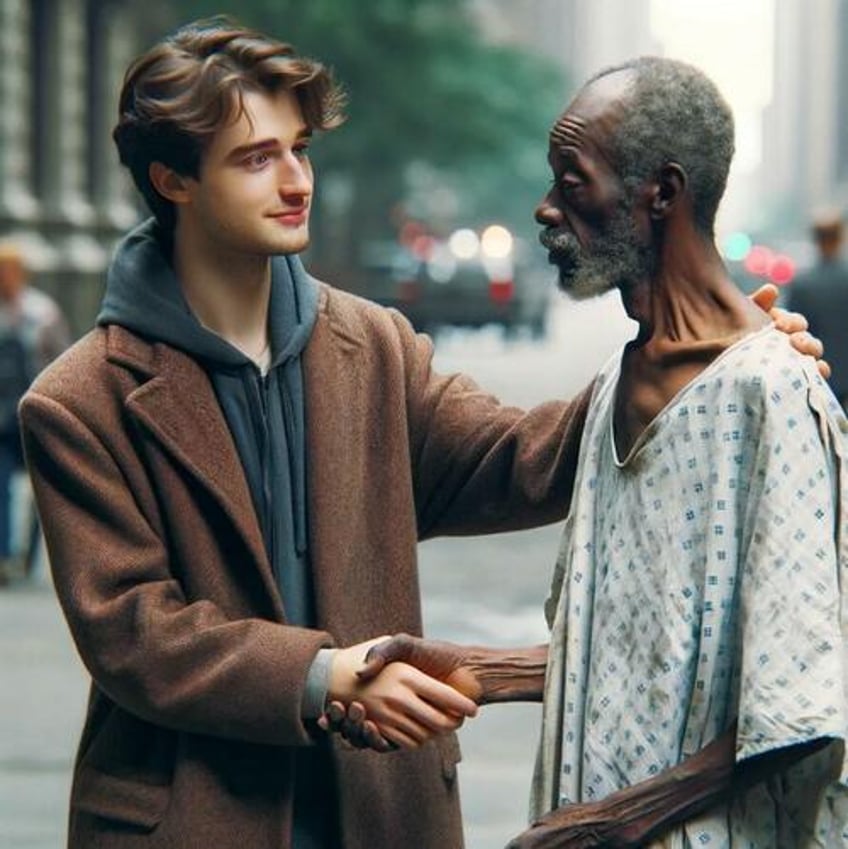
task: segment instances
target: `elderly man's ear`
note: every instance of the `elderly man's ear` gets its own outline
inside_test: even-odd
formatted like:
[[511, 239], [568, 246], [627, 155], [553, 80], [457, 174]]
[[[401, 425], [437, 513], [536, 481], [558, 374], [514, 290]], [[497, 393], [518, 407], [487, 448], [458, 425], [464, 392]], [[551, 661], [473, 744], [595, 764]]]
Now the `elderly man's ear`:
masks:
[[679, 202], [686, 192], [688, 184], [688, 177], [683, 167], [676, 163], [670, 162], [662, 166], [652, 187], [652, 194], [650, 202], [650, 213], [653, 220], [658, 221], [667, 217], [669, 213]]

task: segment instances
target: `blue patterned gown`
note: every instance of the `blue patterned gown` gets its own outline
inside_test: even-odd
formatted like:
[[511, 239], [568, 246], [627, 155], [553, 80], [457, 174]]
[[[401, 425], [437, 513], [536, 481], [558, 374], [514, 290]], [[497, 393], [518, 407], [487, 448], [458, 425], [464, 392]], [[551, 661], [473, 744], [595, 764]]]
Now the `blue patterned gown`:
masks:
[[737, 760], [825, 736], [838, 741], [784, 773], [654, 843], [672, 849], [848, 847], [848, 793], [842, 743], [846, 734], [846, 665], [848, 550], [847, 482], [843, 460], [845, 419], [811, 359], [796, 354], [785, 335], [769, 327], [734, 344], [677, 395], [640, 436], [626, 457], [617, 457], [613, 435], [613, 408], [621, 356], [611, 359], [598, 380], [585, 429], [574, 500], [566, 524], [547, 612], [552, 629], [542, 743], [534, 791], [534, 816], [569, 801], [591, 801], [655, 775], [699, 750], [738, 721]]

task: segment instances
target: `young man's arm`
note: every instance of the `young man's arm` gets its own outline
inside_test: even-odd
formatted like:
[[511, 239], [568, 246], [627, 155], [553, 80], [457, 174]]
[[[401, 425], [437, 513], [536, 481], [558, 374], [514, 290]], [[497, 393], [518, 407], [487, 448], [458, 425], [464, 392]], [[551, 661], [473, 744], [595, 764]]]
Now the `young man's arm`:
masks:
[[[313, 742], [302, 716], [304, 682], [318, 649], [334, 645], [331, 635], [324, 631], [290, 626], [258, 616], [244, 617], [211, 597], [189, 598], [174, 569], [172, 546], [157, 519], [156, 498], [130, 435], [104, 410], [105, 425], [99, 430], [63, 403], [36, 391], [30, 392], [20, 408], [27, 458], [51, 560], [55, 588], [82, 659], [99, 689], [125, 710], [156, 725], [194, 733], [280, 745], [305, 745]], [[334, 686], [352, 689], [401, 745], [416, 745], [437, 731], [449, 730], [476, 709], [468, 699], [415, 670], [393, 675], [368, 688], [341, 669]], [[240, 556], [238, 548], [223, 552], [195, 539], [193, 553], [215, 577], [226, 580], [227, 558]], [[368, 644], [339, 651], [345, 657], [363, 656]]]
[[404, 359], [411, 464], [419, 537], [492, 533], [532, 527], [560, 520], [566, 515], [572, 491], [583, 424], [591, 390], [587, 390], [571, 402], [547, 402], [527, 411], [504, 405], [464, 374], [443, 375], [432, 370], [432, 343], [427, 336], [417, 335], [400, 315], [393, 316]]
[[[503, 405], [466, 375], [440, 375], [432, 370], [432, 342], [425, 336], [415, 335], [406, 320], [396, 314], [395, 325], [404, 350], [410, 430], [410, 446], [420, 538], [444, 535], [492, 533], [533, 527], [563, 519], [569, 508], [584, 421], [592, 389], [591, 385], [569, 402], [548, 402], [527, 411]], [[803, 316], [781, 310], [771, 311], [777, 327], [790, 336], [793, 346], [803, 353], [819, 358], [822, 353], [821, 343], [806, 332], [807, 323]], [[762, 309], [771, 310], [777, 294], [774, 286], [763, 286], [753, 298]], [[830, 367], [821, 360], [818, 367], [826, 377]]]

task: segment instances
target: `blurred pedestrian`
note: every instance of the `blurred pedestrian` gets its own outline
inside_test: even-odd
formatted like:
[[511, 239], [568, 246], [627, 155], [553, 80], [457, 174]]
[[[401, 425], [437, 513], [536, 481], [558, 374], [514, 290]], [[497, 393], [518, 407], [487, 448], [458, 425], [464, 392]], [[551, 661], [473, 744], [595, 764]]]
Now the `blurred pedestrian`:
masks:
[[30, 563], [31, 551], [36, 531], [34, 525], [19, 543], [18, 550], [13, 550], [14, 526], [13, 482], [16, 474], [23, 470], [23, 459], [17, 414], [17, 406], [35, 375], [66, 347], [70, 340], [67, 325], [56, 302], [46, 294], [28, 284], [26, 265], [20, 248], [13, 241], [1, 241], [0, 246], [0, 583], [4, 583]]
[[[311, 278], [296, 255], [308, 246], [313, 177], [308, 151], [313, 133], [341, 122], [339, 92], [325, 68], [267, 36], [218, 20], [190, 25], [151, 48], [129, 68], [121, 95], [115, 143], [154, 215], [126, 237], [113, 259], [97, 327], [36, 382], [21, 406], [25, 450], [44, 526], [57, 593], [92, 681], [91, 703], [76, 765], [70, 812], [70, 846], [107, 849], [196, 847], [271, 849], [454, 849], [463, 843], [456, 779], [459, 750], [455, 737], [430, 738], [476, 712], [475, 703], [411, 667], [390, 669], [366, 686], [354, 674], [375, 634], [422, 629], [415, 546], [421, 537], [514, 530], [563, 518], [570, 498], [585, 402], [544, 404], [527, 413], [500, 404], [466, 377], [433, 372], [431, 340], [415, 334], [404, 317]], [[357, 697], [401, 751], [382, 758], [353, 751], [317, 727], [327, 696], [349, 704]]]
[[814, 266], [799, 275], [789, 287], [787, 300], [788, 308], [805, 313], [811, 329], [824, 343], [832, 369], [830, 380], [831, 387], [844, 409], [848, 409], [848, 318], [848, 264], [843, 255], [845, 225], [844, 214], [837, 210], [826, 210], [814, 215], [811, 234], [817, 250], [817, 260]]

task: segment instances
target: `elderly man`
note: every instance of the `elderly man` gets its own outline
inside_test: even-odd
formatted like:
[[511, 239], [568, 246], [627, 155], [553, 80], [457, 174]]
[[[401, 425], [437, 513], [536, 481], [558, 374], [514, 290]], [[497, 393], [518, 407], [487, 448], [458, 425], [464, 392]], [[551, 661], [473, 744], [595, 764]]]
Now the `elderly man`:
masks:
[[848, 845], [848, 794], [845, 787], [845, 479], [842, 413], [811, 361], [797, 354], [731, 282], [714, 244], [713, 224], [733, 153], [732, 115], [712, 83], [697, 70], [669, 59], [644, 58], [607, 70], [590, 80], [551, 130], [549, 156], [554, 184], [536, 214], [563, 289], [586, 297], [616, 286], [639, 332], [603, 369], [595, 385], [584, 430], [574, 493], [547, 611], [551, 628], [551, 649], [491, 650], [399, 638], [374, 649], [364, 679], [392, 659], [402, 659], [452, 684], [481, 703], [545, 697], [543, 735], [534, 790], [534, 825], [510, 845], [522, 849], [604, 846], [721, 847], [830, 847]]

